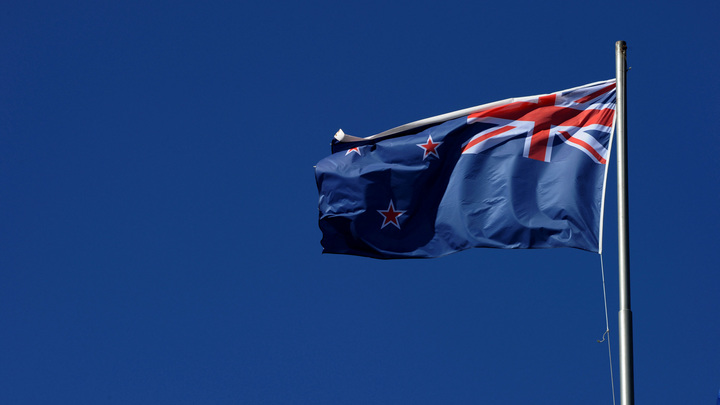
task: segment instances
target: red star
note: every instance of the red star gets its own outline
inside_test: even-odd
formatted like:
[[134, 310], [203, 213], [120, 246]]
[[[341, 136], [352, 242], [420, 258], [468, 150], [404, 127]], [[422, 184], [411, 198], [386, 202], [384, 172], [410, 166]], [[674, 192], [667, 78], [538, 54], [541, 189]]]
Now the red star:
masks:
[[391, 199], [389, 206], [387, 210], [377, 210], [382, 216], [383, 214], [384, 220], [381, 229], [388, 225], [388, 224], [392, 224], [400, 230], [400, 226], [397, 218], [407, 211], [396, 211], [393, 203]]
[[353, 148], [349, 149], [346, 152], [346, 156], [353, 152], [359, 154], [357, 155], [361, 155], [361, 153], [358, 147]]
[[428, 141], [424, 144], [418, 144], [416, 145], [424, 149], [423, 161], [424, 160], [430, 155], [434, 155], [436, 158], [440, 158], [436, 150], [438, 146], [442, 144], [442, 142], [433, 142], [432, 137], [428, 135]]

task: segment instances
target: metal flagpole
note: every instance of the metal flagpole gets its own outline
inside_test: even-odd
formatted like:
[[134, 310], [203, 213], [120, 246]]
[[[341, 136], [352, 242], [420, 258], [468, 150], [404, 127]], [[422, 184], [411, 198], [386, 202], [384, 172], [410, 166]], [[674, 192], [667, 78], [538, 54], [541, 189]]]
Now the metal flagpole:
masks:
[[617, 110], [616, 133], [617, 145], [618, 206], [619, 282], [619, 302], [620, 306], [618, 318], [619, 328], [619, 356], [621, 405], [634, 405], [634, 400], [633, 345], [632, 340], [632, 316], [630, 300], [629, 249], [628, 202], [627, 148], [626, 129], [626, 75], [627, 71], [626, 56], [626, 41], [616, 41]]

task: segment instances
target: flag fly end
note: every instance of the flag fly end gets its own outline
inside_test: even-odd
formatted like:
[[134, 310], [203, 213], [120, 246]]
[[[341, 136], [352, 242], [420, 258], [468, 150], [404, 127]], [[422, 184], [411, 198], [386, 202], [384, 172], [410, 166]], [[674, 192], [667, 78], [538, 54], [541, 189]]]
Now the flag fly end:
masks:
[[345, 135], [344, 131], [341, 129], [339, 129], [334, 136], [339, 142], [342, 142]]

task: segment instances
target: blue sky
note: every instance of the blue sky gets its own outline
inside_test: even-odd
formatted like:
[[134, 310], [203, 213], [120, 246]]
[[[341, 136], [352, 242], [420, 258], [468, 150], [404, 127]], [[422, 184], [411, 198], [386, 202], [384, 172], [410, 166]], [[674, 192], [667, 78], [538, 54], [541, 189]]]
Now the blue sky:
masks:
[[[637, 403], [714, 403], [720, 384], [720, 277], [718, 257], [720, 145], [714, 135], [720, 123], [718, 20], [720, 5], [714, 1], [656, 2], [402, 2], [25, 2], [8, 3], [0, 14], [0, 396], [2, 404], [265, 404], [612, 403], [607, 345], [596, 343], [606, 329], [599, 255], [568, 249], [521, 251], [475, 249], [432, 260], [387, 261], [321, 254], [313, 164], [329, 154], [331, 136], [338, 130], [364, 137], [421, 118], [506, 98], [546, 93], [614, 77], [614, 43], [620, 39], [628, 42], [628, 113], [632, 303], [635, 338], [635, 386]], [[617, 261], [615, 167], [612, 159], [608, 188], [604, 256], [614, 369], [617, 380]]]

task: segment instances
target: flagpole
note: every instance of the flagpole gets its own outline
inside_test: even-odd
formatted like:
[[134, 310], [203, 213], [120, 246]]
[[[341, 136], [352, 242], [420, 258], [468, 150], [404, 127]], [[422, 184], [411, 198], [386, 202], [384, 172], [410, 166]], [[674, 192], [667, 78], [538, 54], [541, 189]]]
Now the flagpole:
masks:
[[627, 71], [626, 56], [626, 41], [616, 41], [617, 115], [615, 134], [617, 141], [618, 215], [619, 301], [620, 307], [618, 316], [619, 332], [619, 347], [620, 389], [621, 405], [634, 405], [634, 400], [633, 343], [632, 334], [632, 316], [630, 300], [629, 253], [628, 199], [627, 150], [626, 127], [626, 75]]

